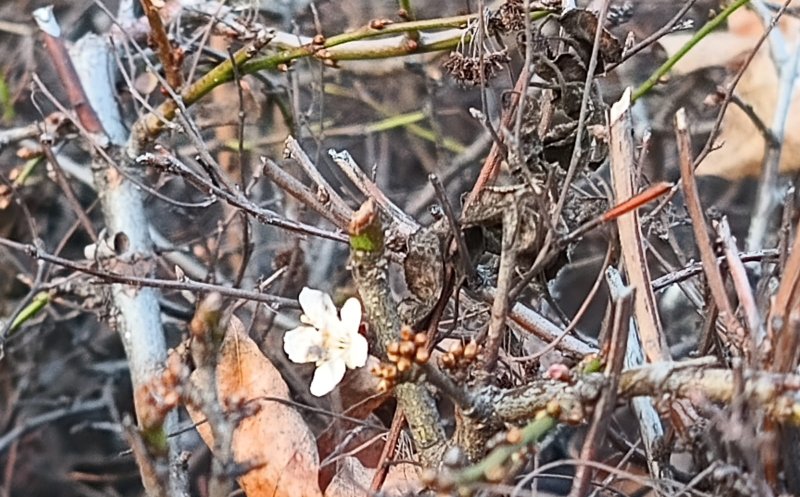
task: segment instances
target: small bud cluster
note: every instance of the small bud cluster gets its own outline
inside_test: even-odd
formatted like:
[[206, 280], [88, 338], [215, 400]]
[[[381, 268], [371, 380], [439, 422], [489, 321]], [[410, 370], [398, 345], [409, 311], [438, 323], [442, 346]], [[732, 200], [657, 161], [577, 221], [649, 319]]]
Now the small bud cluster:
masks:
[[475, 361], [480, 350], [477, 342], [471, 340], [464, 346], [460, 341], [453, 344], [445, 354], [441, 357], [440, 361], [443, 368], [453, 371], [458, 370], [464, 370]]
[[429, 360], [428, 339], [425, 333], [414, 333], [411, 328], [404, 326], [401, 330], [399, 341], [390, 343], [387, 348], [387, 357], [390, 364], [382, 364], [372, 370], [373, 374], [381, 379], [378, 386], [380, 391], [387, 391], [395, 385], [398, 373], [404, 373], [410, 370], [413, 364], [425, 364]]
[[387, 356], [389, 360], [397, 365], [398, 371], [403, 372], [409, 371], [413, 363], [422, 364], [426, 364], [430, 356], [427, 346], [428, 340], [426, 333], [415, 333], [408, 327], [403, 327], [400, 334], [400, 341], [391, 343], [387, 348]]

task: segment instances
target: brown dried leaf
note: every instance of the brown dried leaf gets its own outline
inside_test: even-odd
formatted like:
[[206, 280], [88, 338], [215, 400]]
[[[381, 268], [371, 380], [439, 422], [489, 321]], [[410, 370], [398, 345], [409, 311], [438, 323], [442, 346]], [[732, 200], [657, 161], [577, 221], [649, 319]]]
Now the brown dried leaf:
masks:
[[[326, 490], [325, 497], [359, 497], [367, 495], [375, 470], [365, 468], [357, 458], [347, 456], [341, 463], [337, 474]], [[419, 467], [406, 463], [391, 466], [380, 492], [389, 497], [399, 497], [407, 495], [415, 495], [422, 490], [423, 486], [419, 479]]]
[[[717, 141], [722, 146], [712, 153], [697, 169], [697, 174], [718, 176], [733, 179], [760, 175], [766, 147], [765, 139], [750, 118], [737, 105], [729, 105]], [[738, 71], [764, 31], [755, 13], [740, 9], [729, 17], [730, 31], [712, 33], [701, 40], [673, 69], [673, 74], [685, 74], [700, 69], [716, 66], [727, 67], [731, 76]], [[755, 113], [766, 126], [772, 125], [778, 99], [779, 77], [769, 52], [769, 45], [765, 42], [743, 74], [735, 92], [741, 100], [752, 107]], [[789, 108], [781, 157], [780, 170], [784, 172], [800, 169], [800, 163], [796, 159], [800, 150], [800, 101], [795, 94]], [[686, 43], [691, 35], [676, 34], [664, 37], [659, 41], [670, 56]], [[797, 30], [799, 21], [784, 16], [780, 26], [784, 34], [792, 38], [791, 33]]]
[[[373, 369], [380, 366], [380, 361], [373, 356], [369, 356], [366, 366], [348, 372], [339, 387], [341, 406], [348, 406], [343, 414], [351, 418], [362, 419], [369, 419], [373, 417], [372, 412], [392, 396], [387, 392], [379, 392], [380, 379], [372, 373]], [[376, 440], [368, 446], [363, 445], [374, 437], [375, 433], [371, 431], [365, 431], [360, 435], [350, 439], [343, 452], [359, 449], [354, 455], [364, 466], [374, 468], [379, 461], [383, 445], [382, 441]], [[320, 434], [317, 442], [320, 458], [325, 459], [334, 452], [342, 441], [343, 436], [355, 428], [356, 424], [349, 421], [339, 420], [334, 427], [327, 429]], [[336, 475], [338, 469], [331, 464], [321, 469], [319, 480], [321, 488], [326, 488]], [[376, 418], [371, 421], [379, 424]]]
[[[581, 45], [583, 52], [582, 57], [588, 64], [588, 56], [591, 52], [596, 32], [598, 28], [598, 20], [596, 15], [588, 10], [573, 9], [564, 13], [560, 18], [560, 23], [566, 33]], [[602, 71], [603, 62], [608, 63], [616, 63], [620, 61], [622, 56], [622, 46], [615, 36], [604, 28], [601, 33], [599, 44], [600, 57], [598, 71]]]
[[[289, 399], [288, 388], [278, 371], [248, 336], [241, 321], [232, 317], [219, 353], [216, 373], [218, 396], [223, 405], [235, 405], [245, 401], [260, 402], [260, 410], [239, 423], [233, 437], [233, 452], [236, 463], [255, 468], [238, 479], [247, 497], [307, 497], [322, 496], [318, 484], [319, 460], [314, 437], [300, 415], [292, 408], [279, 402], [264, 400], [265, 397]], [[198, 431], [209, 447], [213, 447], [213, 437], [207, 423], [198, 425]], [[205, 419], [204, 415], [195, 409], [189, 408], [190, 415], [196, 423]], [[193, 372], [193, 383], [199, 379]]]

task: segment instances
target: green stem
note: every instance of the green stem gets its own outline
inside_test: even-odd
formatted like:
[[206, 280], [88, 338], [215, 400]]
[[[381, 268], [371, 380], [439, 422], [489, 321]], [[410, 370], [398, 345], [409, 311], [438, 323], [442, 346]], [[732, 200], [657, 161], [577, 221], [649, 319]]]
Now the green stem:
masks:
[[373, 133], [390, 130], [398, 127], [402, 127], [425, 120], [425, 112], [419, 111], [409, 113], [396, 115], [364, 126], [365, 132], [369, 133]]
[[717, 28], [734, 12], [741, 7], [749, 2], [749, 0], [736, 0], [728, 6], [715, 17], [702, 26], [689, 41], [685, 44], [653, 73], [648, 80], [641, 84], [634, 92], [632, 96], [632, 101], [636, 100], [644, 95], [652, 89], [672, 68], [677, 62], [681, 59], [700, 41], [706, 36]]
[[[365, 100], [359, 98], [355, 93], [344, 87], [329, 83], [324, 86], [324, 93], [354, 99], [366, 104], [375, 111], [387, 117], [386, 120], [367, 125], [368, 131], [381, 131], [392, 128], [389, 123], [393, 122], [397, 125], [404, 126], [407, 131], [413, 135], [430, 142], [435, 143], [439, 140], [437, 133], [423, 126], [416, 124], [417, 120], [413, 119], [412, 116], [418, 116], [424, 114], [420, 111], [402, 115], [394, 115], [389, 107], [380, 104], [369, 99]], [[467, 148], [456, 140], [447, 137], [443, 137], [441, 143], [443, 148], [453, 153], [457, 154], [461, 153]], [[396, 118], [401, 118], [395, 122], [391, 120]]]
[[[256, 51], [252, 46], [243, 47], [234, 54], [233, 61], [227, 60], [222, 62], [197, 81], [187, 87], [180, 95], [183, 105], [189, 107], [218, 86], [233, 80], [235, 63], [241, 76], [264, 70], [274, 70], [297, 59], [311, 56], [315, 56], [326, 62], [334, 63], [341, 60], [369, 60], [402, 56], [420, 53], [441, 51], [456, 48], [461, 41], [469, 41], [460, 30], [454, 36], [430, 43], [405, 38], [396, 45], [365, 46], [360, 44], [356, 48], [329, 50], [340, 45], [386, 35], [407, 33], [415, 31], [465, 28], [476, 15], [463, 15], [451, 17], [391, 24], [387, 24], [379, 28], [368, 25], [354, 31], [333, 36], [326, 39], [322, 47], [309, 44], [298, 47], [289, 48], [275, 54], [253, 59]], [[133, 134], [137, 140], [156, 137], [164, 129], [166, 122], [173, 120], [178, 108], [176, 103], [170, 99], [161, 104], [156, 110], [142, 117], [135, 125]], [[531, 20], [538, 20], [550, 15], [551, 11], [536, 11], [531, 13]]]
[[[411, 0], [399, 0], [399, 4], [400, 10], [408, 21], [415, 21], [416, 17], [412, 8]], [[413, 30], [406, 33], [409, 38], [416, 41], [420, 39], [420, 34], [418, 30]]]
[[9, 334], [12, 334], [20, 328], [23, 324], [37, 315], [50, 301], [51, 295], [47, 292], [43, 291], [38, 293], [24, 309], [19, 313], [10, 326]]
[[329, 48], [353, 41], [363, 40], [374, 37], [395, 34], [403, 34], [412, 31], [427, 31], [447, 29], [462, 28], [466, 27], [469, 22], [476, 17], [474, 14], [449, 17], [389, 24], [379, 29], [368, 25], [356, 30], [327, 38], [324, 47]]
[[516, 453], [530, 445], [539, 441], [557, 425], [556, 417], [543, 413], [522, 429], [521, 438], [518, 444], [503, 445], [496, 448], [481, 461], [471, 466], [465, 468], [455, 475], [455, 480], [459, 486], [467, 486], [473, 483], [484, 481], [496, 481], [505, 476], [504, 468], [507, 462]]
[[415, 20], [412, 9], [410, 0], [399, 0], [399, 6], [401, 10], [405, 12], [406, 18], [411, 21]]

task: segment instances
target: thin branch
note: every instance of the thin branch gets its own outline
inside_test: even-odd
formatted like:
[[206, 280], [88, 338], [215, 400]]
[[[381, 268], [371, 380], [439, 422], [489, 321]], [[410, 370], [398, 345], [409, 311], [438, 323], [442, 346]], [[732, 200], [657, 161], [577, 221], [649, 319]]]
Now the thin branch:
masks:
[[675, 27], [688, 12], [697, 0], [686, 0], [680, 10], [665, 24], [660, 28], [625, 52], [621, 61], [606, 68], [606, 72], [612, 71], [625, 62], [629, 60], [634, 56], [646, 48], [652, 45], [664, 36], [671, 33]]
[[[639, 334], [648, 359], [652, 362], [670, 360], [669, 349], [662, 328], [654, 295], [650, 286], [651, 277], [644, 251], [644, 245], [639, 212], [635, 210], [630, 213], [617, 218], [621, 250], [629, 283], [636, 290], [635, 301], [635, 315]], [[609, 128], [610, 156], [615, 195], [620, 199], [632, 198], [635, 193], [634, 179], [635, 175], [633, 135], [630, 111], [630, 92], [628, 88], [619, 101], [612, 106], [609, 119]]]
[[[662, 481], [669, 474], [661, 474], [666, 471], [666, 467], [658, 456], [658, 450], [659, 444], [663, 439], [665, 431], [659, 412], [655, 409], [654, 402], [651, 398], [643, 397], [631, 399], [631, 406], [637, 420], [644, 447], [647, 464], [652, 478]], [[626, 369], [641, 367], [646, 363], [645, 351], [640, 340], [641, 333], [637, 329], [638, 324], [632, 319], [629, 328], [629, 334], [624, 359], [624, 365]], [[614, 267], [608, 267], [606, 275], [610, 293], [612, 297], [622, 295], [625, 289], [621, 275]], [[672, 406], [670, 412], [674, 412]], [[666, 362], [662, 364], [672, 364]]]
[[289, 136], [285, 142], [285, 150], [284, 154], [295, 161], [315, 184], [317, 188], [316, 196], [332, 204], [330, 205], [336, 213], [337, 218], [343, 214], [348, 221], [352, 217], [353, 211], [337, 192], [320, 173], [318, 168], [311, 160], [302, 148], [297, 140], [293, 136]]
[[745, 331], [736, 318], [734, 310], [728, 298], [721, 272], [718, 266], [713, 244], [709, 235], [709, 229], [701, 205], [694, 174], [691, 139], [684, 109], [679, 109], [675, 116], [675, 130], [679, 153], [681, 176], [687, 210], [692, 221], [692, 226], [709, 287], [720, 313], [720, 317], [737, 349], [749, 356], [750, 351], [744, 335]]
[[327, 152], [335, 163], [366, 197], [372, 199], [392, 220], [398, 224], [398, 228], [405, 234], [410, 234], [414, 232], [419, 228], [419, 224], [389, 199], [382, 191], [363, 171], [347, 151], [338, 152], [332, 149]]
[[778, 176], [786, 130], [786, 124], [795, 94], [794, 90], [797, 77], [797, 72], [800, 65], [800, 47], [795, 47], [794, 53], [778, 65], [779, 77], [778, 97], [771, 127], [771, 133], [774, 138], [774, 142], [768, 142], [768, 146], [761, 172], [761, 176], [746, 247], [753, 249], [762, 248], [766, 236], [775, 211], [779, 205], [781, 194], [778, 183]]
[[139, 0], [142, 6], [150, 26], [150, 38], [155, 46], [156, 52], [164, 70], [167, 81], [172, 90], [179, 91], [183, 85], [183, 79], [180, 66], [180, 59], [174, 52], [161, 17], [160, 9], [154, 5], [152, 0]]
[[634, 91], [631, 97], [631, 101], [636, 101], [650, 91], [672, 68], [679, 61], [698, 43], [710, 33], [722, 25], [731, 14], [749, 2], [751, 0], [736, 0], [728, 5], [719, 13], [707, 22], [674, 54], [669, 58], [643, 83]]
[[432, 185], [453, 233], [453, 235], [457, 249], [457, 253], [461, 274], [468, 279], [472, 278], [472, 266], [469, 259], [469, 254], [463, 234], [458, 224], [453, 207], [448, 199], [446, 191], [437, 174], [428, 174], [428, 180]]
[[[606, 360], [606, 367], [604, 373], [608, 379], [609, 383], [597, 403], [591, 424], [584, 441], [579, 458], [588, 462], [597, 458], [598, 447], [602, 445], [607, 427], [607, 421], [612, 414], [616, 404], [616, 398], [619, 376], [624, 366], [634, 294], [633, 289], [629, 287], [624, 287], [615, 291], [613, 296], [614, 304], [612, 327], [607, 347], [608, 353]], [[576, 471], [576, 479], [569, 497], [584, 497], [588, 492], [593, 475], [593, 471], [587, 466], [579, 466]]]
[[[702, 274], [704, 270], [703, 262], [696, 262], [686, 266], [685, 268], [666, 274], [652, 281], [653, 290], [656, 292], [660, 291], [671, 285], [675, 284], [692, 277]], [[758, 262], [770, 260], [777, 260], [780, 254], [778, 249], [767, 249], [754, 252], [741, 252], [736, 255], [743, 262]], [[725, 262], [725, 257], [718, 257], [715, 264], [719, 265]]]
[[723, 247], [728, 268], [746, 321], [748, 334], [753, 340], [752, 346], [755, 351], [766, 337], [766, 333], [744, 265], [738, 255], [738, 249], [729, 224], [727, 218], [723, 217], [719, 222], [714, 223], [717, 232]]
[[286, 308], [299, 308], [296, 300], [266, 294], [258, 292], [195, 281], [185, 278], [179, 281], [145, 277], [113, 272], [81, 264], [74, 261], [53, 255], [31, 244], [25, 244], [0, 237], [0, 245], [26, 254], [35, 259], [47, 262], [99, 278], [96, 283], [111, 285], [116, 284], [126, 285], [132, 288], [146, 287], [166, 290], [185, 291], [200, 293], [217, 292], [227, 297], [263, 303]]

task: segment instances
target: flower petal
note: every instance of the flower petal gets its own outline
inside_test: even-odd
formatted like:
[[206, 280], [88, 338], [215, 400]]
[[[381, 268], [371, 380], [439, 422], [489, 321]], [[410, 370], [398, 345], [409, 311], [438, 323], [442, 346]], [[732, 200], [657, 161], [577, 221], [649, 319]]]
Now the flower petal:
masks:
[[316, 362], [320, 360], [324, 352], [322, 348], [323, 344], [323, 335], [313, 327], [301, 326], [300, 327], [287, 331], [284, 336], [284, 350], [292, 362], [299, 363]]
[[339, 359], [336, 359], [323, 362], [319, 364], [314, 374], [310, 388], [311, 395], [321, 397], [331, 392], [342, 379], [346, 370], [345, 366], [345, 362]]
[[368, 344], [366, 338], [356, 332], [356, 333], [351, 336], [351, 342], [349, 347], [345, 352], [345, 362], [348, 368], [353, 369], [363, 367], [366, 363], [368, 356]]
[[357, 332], [361, 323], [362, 313], [361, 305], [358, 299], [354, 298], [349, 298], [344, 304], [340, 312], [343, 331], [348, 333]]
[[337, 317], [337, 311], [329, 295], [321, 291], [304, 287], [300, 293], [298, 299], [304, 314], [307, 318], [307, 322], [313, 325], [317, 328], [325, 328], [328, 322], [332, 319]]

